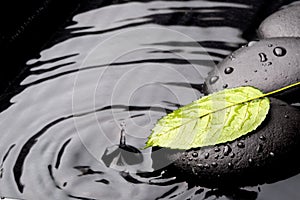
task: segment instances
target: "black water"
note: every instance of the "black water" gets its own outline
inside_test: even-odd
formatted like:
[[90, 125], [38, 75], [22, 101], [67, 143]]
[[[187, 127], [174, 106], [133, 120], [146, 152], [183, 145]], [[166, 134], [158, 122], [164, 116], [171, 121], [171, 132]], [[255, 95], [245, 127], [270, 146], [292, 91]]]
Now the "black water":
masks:
[[201, 97], [201, 85], [208, 72], [220, 61], [236, 49], [246, 43], [253, 33], [248, 29], [256, 24], [255, 20], [266, 2], [254, 3], [250, 1], [222, 1], [114, 1], [110, 4], [94, 0], [82, 5], [75, 16], [53, 36], [36, 58], [29, 59], [24, 66], [24, 71], [10, 93], [11, 97], [8, 101], [2, 99], [3, 109], [0, 115], [0, 128], [1, 132], [0, 149], [0, 196], [24, 199], [149, 199], [176, 199], [180, 200], [195, 199], [275, 199], [299, 199], [300, 175], [277, 183], [231, 191], [211, 190], [197, 186], [192, 186], [171, 176], [166, 176], [167, 172], [163, 169], [156, 171], [152, 169], [151, 149], [141, 150], [145, 143], [157, 119], [177, 108]]

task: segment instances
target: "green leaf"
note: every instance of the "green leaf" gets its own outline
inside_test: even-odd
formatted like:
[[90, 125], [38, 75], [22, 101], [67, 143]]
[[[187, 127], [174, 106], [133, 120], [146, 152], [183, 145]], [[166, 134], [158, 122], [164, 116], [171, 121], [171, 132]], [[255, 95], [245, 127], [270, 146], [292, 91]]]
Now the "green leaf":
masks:
[[266, 96], [279, 92], [300, 84], [299, 82], [266, 94], [253, 87], [249, 86], [223, 90], [204, 97], [192, 103], [178, 109], [167, 115], [158, 121], [147, 141], [145, 148], [153, 146], [167, 147], [173, 149], [187, 149], [219, 144], [234, 140], [256, 129], [265, 119], [270, 107], [270, 101]]

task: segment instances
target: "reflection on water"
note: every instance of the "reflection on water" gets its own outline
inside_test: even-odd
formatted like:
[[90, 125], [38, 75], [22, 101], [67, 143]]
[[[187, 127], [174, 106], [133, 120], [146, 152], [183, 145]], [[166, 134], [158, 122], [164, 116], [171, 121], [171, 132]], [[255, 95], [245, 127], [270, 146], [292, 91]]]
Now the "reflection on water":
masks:
[[[171, 163], [161, 162], [158, 170], [153, 170], [151, 155], [151, 149], [142, 150], [156, 120], [179, 107], [201, 97], [202, 84], [207, 73], [221, 60], [247, 41], [240, 36], [246, 30], [259, 4], [253, 6], [237, 1], [220, 2], [214, 1], [114, 1], [109, 5], [100, 1], [94, 0], [83, 6], [68, 26], [57, 32], [54, 38], [40, 54], [39, 58], [28, 60], [26, 77], [16, 89], [9, 107], [1, 112], [0, 171], [0, 196], [28, 199], [176, 199], [242, 199], [246, 196], [256, 200], [257, 188], [252, 188], [231, 192], [213, 191], [197, 186], [192, 186], [169, 175], [165, 167]], [[286, 199], [295, 199], [299, 177], [294, 177], [284, 182], [263, 186], [258, 198], [276, 199], [279, 192]], [[245, 16], [237, 20], [231, 13]], [[295, 189], [287, 191], [291, 183]], [[119, 126], [123, 122], [127, 128]]]

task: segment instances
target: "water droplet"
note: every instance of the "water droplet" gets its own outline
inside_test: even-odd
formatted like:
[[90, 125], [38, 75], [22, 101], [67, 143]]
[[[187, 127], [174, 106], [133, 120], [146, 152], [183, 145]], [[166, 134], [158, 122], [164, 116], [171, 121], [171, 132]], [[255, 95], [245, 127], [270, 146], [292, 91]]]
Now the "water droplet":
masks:
[[206, 84], [204, 83], [202, 84], [200, 84], [199, 87], [199, 92], [203, 94], [206, 92], [207, 88]]
[[203, 164], [197, 164], [197, 166], [201, 169], [205, 168], [204, 167]]
[[284, 56], [284, 54], [285, 56], [287, 52], [285, 48], [281, 47], [275, 47], [273, 51], [274, 55], [280, 57]]
[[205, 153], [204, 158], [207, 159], [209, 158], [209, 153]]
[[228, 84], [225, 84], [222, 86], [224, 89], [228, 87]]
[[249, 157], [248, 161], [251, 165], [253, 162], [254, 161], [250, 158]]
[[229, 168], [232, 168], [233, 166], [231, 162], [229, 162], [228, 165]]
[[289, 118], [289, 117], [286, 113], [284, 116], [285, 118]]
[[214, 168], [215, 166], [216, 168], [217, 164], [216, 162], [212, 162], [211, 164]]
[[227, 74], [231, 74], [234, 70], [234, 68], [232, 67], [227, 67], [226, 69], [225, 67], [224, 73]]
[[254, 70], [255, 73], [259, 72], [257, 71], [259, 70]]
[[218, 76], [212, 76], [209, 81], [211, 85], [212, 84], [213, 84], [217, 82], [219, 78]]
[[235, 58], [235, 57], [232, 53], [229, 57], [229, 59], [233, 61]]
[[217, 159], [219, 158], [219, 155], [217, 153], [214, 158]]
[[242, 142], [240, 142], [236, 145], [240, 148], [244, 148], [245, 146], [246, 145]]
[[264, 80], [268, 80], [267, 76], [265, 79], [264, 77]]
[[192, 155], [194, 157], [198, 157], [198, 153], [197, 152], [193, 152]]
[[268, 60], [266, 54], [264, 53], [260, 53], [258, 54], [260, 58], [260, 62], [266, 62]]
[[123, 122], [119, 125], [121, 126], [121, 130], [120, 141], [119, 145], [123, 147], [124, 146], [126, 146], [126, 136], [125, 125], [126, 127], [125, 122]]
[[235, 154], [233, 152], [228, 155], [232, 158], [236, 157], [235, 156]]
[[209, 164], [205, 164], [204, 166], [206, 169], [210, 168], [210, 165]]
[[196, 168], [192, 168], [192, 172], [196, 175], [198, 175], [198, 174], [195, 169]]
[[220, 150], [220, 148], [219, 147], [215, 147], [214, 150], [215, 152], [219, 152]]
[[248, 80], [243, 81], [246, 83], [248, 83]]
[[276, 155], [272, 152], [271, 152], [268, 154], [272, 157], [274, 157]]
[[225, 145], [223, 153], [224, 153], [224, 156], [228, 156], [231, 151], [231, 150], [230, 146], [226, 145]]
[[259, 144], [256, 149], [257, 152], [262, 152], [262, 146], [263, 145]]
[[272, 47], [274, 45], [272, 44], [268, 44], [268, 47]]
[[257, 43], [257, 41], [250, 41], [247, 46], [250, 47]]
[[193, 161], [193, 158], [191, 157], [188, 158], [189, 161]]
[[184, 162], [185, 160], [185, 158], [180, 159]]
[[259, 135], [259, 139], [263, 141], [267, 140], [266, 139], [262, 134], [260, 137]]

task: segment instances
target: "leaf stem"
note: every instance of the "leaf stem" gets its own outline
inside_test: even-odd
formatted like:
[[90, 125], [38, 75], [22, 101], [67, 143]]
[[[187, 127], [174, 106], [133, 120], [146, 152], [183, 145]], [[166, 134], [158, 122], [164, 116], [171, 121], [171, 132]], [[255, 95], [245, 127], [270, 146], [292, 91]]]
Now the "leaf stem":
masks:
[[300, 82], [298, 82], [293, 84], [292, 84], [276, 90], [274, 91], [269, 92], [261, 96], [263, 97], [267, 96], [280, 92], [296, 86], [300, 85]]

